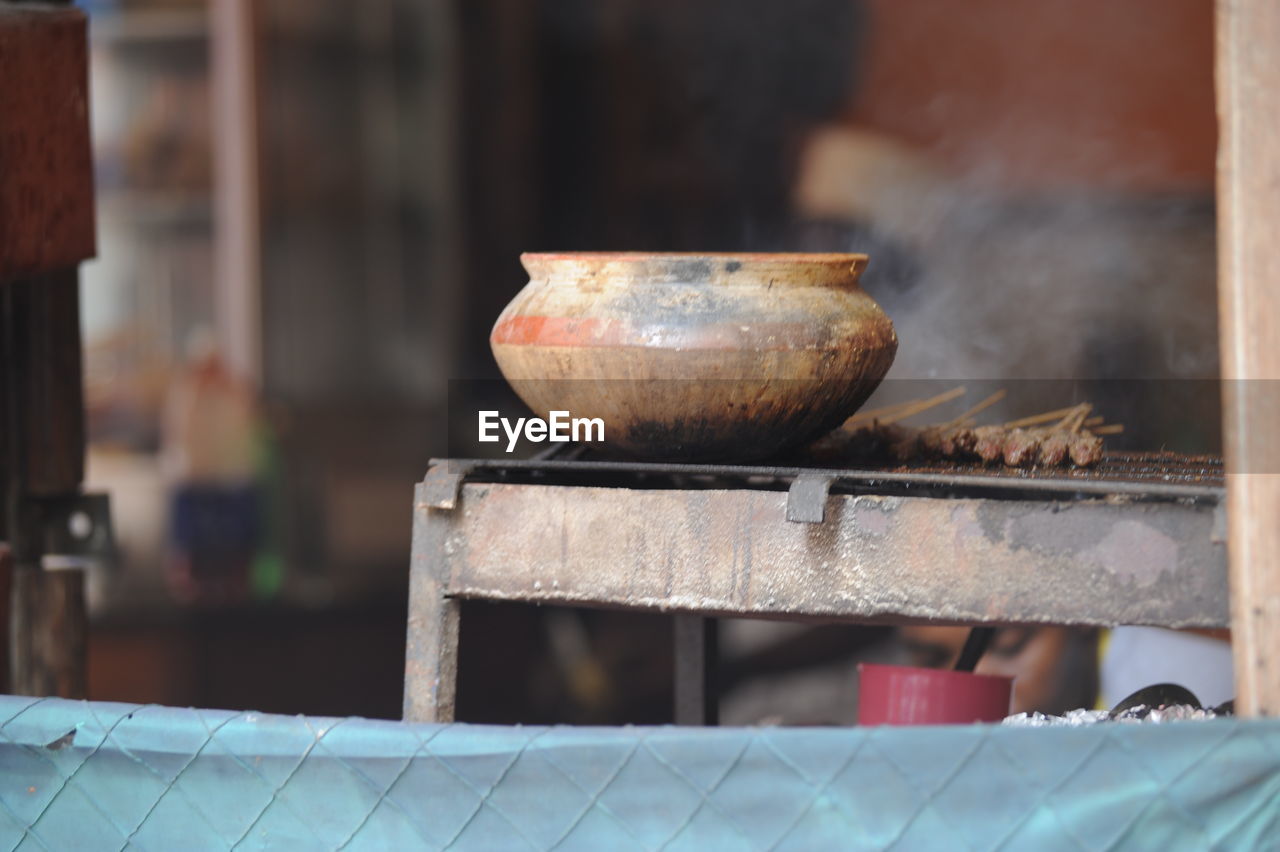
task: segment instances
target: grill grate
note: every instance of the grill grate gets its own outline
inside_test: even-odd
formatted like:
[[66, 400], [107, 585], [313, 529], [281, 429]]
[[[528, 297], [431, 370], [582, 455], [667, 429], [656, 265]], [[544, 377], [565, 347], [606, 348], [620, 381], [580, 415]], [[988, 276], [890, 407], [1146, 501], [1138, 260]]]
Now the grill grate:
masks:
[[832, 490], [849, 493], [897, 493], [941, 497], [975, 496], [996, 499], [1049, 499], [1108, 496], [1122, 496], [1133, 499], [1222, 501], [1224, 485], [1223, 463], [1219, 457], [1161, 452], [1108, 453], [1100, 464], [1091, 468], [1023, 469], [975, 464], [931, 463], [885, 466], [822, 467], [792, 460], [780, 466], [646, 463], [594, 457], [584, 448], [558, 444], [556, 453], [528, 460], [492, 460], [456, 459], [432, 461], [454, 476], [472, 481], [494, 481], [638, 488], [685, 488], [746, 487], [783, 490], [798, 476], [817, 473], [832, 481]]
[[1000, 465], [987, 466], [975, 463], [921, 463], [887, 467], [872, 467], [876, 470], [929, 473], [944, 475], [989, 477], [994, 480], [1141, 483], [1173, 483], [1220, 488], [1224, 486], [1224, 467], [1221, 458], [1207, 455], [1186, 455], [1169, 452], [1126, 452], [1122, 453], [1107, 453], [1098, 465], [1088, 468], [1065, 467], [1059, 468], [1013, 468]]

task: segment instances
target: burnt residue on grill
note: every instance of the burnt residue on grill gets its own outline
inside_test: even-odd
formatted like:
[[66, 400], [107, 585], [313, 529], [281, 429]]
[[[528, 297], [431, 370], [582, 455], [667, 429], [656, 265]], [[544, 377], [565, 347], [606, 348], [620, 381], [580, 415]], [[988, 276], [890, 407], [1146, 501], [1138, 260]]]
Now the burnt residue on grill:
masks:
[[917, 463], [873, 469], [897, 472], [933, 473], [943, 475], [983, 476], [1001, 480], [1052, 480], [1101, 482], [1110, 481], [1128, 482], [1177, 483], [1221, 487], [1225, 485], [1223, 460], [1219, 457], [1204, 455], [1187, 455], [1169, 452], [1127, 452], [1123, 453], [1106, 453], [1097, 465], [1086, 467], [1027, 468], [971, 463]]
[[1062, 499], [1106, 497], [1129, 500], [1223, 502], [1224, 467], [1220, 457], [1163, 452], [1106, 454], [1098, 465], [1085, 468], [1014, 468], [998, 465], [935, 463], [879, 467], [819, 467], [796, 457], [772, 466], [659, 463], [639, 463], [568, 445], [567, 451], [533, 460], [450, 460], [453, 470], [465, 470], [468, 480], [654, 489], [743, 488], [784, 491], [801, 474], [819, 473], [831, 480], [831, 493], [926, 496], [944, 498], [980, 497], [990, 499]]

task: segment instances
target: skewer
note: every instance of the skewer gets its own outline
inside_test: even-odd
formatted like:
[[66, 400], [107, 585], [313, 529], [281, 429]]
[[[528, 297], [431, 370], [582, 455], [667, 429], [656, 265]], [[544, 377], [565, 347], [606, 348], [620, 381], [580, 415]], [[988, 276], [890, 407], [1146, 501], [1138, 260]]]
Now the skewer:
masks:
[[1065, 417], [1059, 427], [1067, 429], [1070, 433], [1077, 433], [1080, 429], [1082, 424], [1092, 409], [1092, 405], [1088, 403], [1081, 403], [1074, 414]]
[[904, 402], [890, 404], [890, 406], [882, 406], [878, 408], [865, 408], [849, 417], [849, 420], [876, 420], [877, 417], [882, 417], [886, 414], [892, 414], [905, 408], [909, 408], [916, 403], [920, 402], [919, 397], [915, 399], [909, 399]]
[[1062, 419], [1069, 416], [1077, 410], [1080, 406], [1072, 406], [1027, 417], [1004, 423], [1003, 426], [1010, 429], [1036, 425]]
[[966, 421], [971, 421], [973, 416], [986, 409], [1005, 398], [1007, 394], [1006, 389], [999, 389], [968, 410], [962, 413], [952, 420], [942, 424], [936, 427], [942, 429], [966, 425]]
[[1071, 422], [1071, 431], [1076, 432], [1080, 431], [1084, 425], [1084, 421], [1089, 417], [1089, 413], [1093, 411], [1093, 403], [1080, 403], [1080, 413], [1075, 416]]
[[910, 399], [903, 403], [894, 403], [890, 406], [883, 406], [879, 408], [868, 408], [855, 414], [840, 425], [841, 429], [859, 429], [874, 420], [883, 421], [883, 417], [892, 417], [903, 409], [908, 408], [919, 402], [919, 399]]
[[868, 421], [877, 420], [882, 423], [891, 423], [899, 419], [909, 417], [951, 400], [963, 394], [965, 389], [961, 386], [930, 398], [909, 400], [873, 409], [859, 411], [845, 421], [844, 426], [855, 427]]
[[1096, 464], [1102, 455], [1102, 435], [1122, 433], [1122, 424], [1105, 424], [1103, 415], [1092, 416], [1093, 404], [1087, 402], [1005, 423], [976, 427], [974, 416], [1005, 397], [1005, 390], [1001, 389], [953, 419], [923, 427], [908, 427], [893, 422], [923, 412], [963, 393], [964, 388], [956, 388], [934, 397], [888, 407], [892, 414], [879, 418], [867, 411], [860, 415], [866, 422], [852, 426], [850, 438], [862, 442], [863, 452], [884, 455], [904, 463], [916, 458], [940, 456], [960, 460], [975, 456], [986, 464], [1001, 461], [1008, 467], [1056, 466], [1066, 463], [1081, 466]]
[[918, 401], [911, 406], [907, 406], [896, 413], [885, 417], [877, 418], [881, 424], [890, 424], [902, 419], [916, 415], [963, 395], [966, 389], [963, 385], [930, 398]]
[[912, 399], [876, 408], [858, 411], [845, 421], [846, 426], [863, 421], [875, 419], [893, 414], [903, 409], [908, 408], [918, 403], [920, 399]]

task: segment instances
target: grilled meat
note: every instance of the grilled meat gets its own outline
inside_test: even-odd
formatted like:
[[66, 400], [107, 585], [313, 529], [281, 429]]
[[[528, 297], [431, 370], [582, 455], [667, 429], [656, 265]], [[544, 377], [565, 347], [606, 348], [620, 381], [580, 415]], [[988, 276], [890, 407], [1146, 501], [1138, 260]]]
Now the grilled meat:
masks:
[[1034, 431], [1030, 431], [1018, 428], [1014, 428], [1008, 432], [1003, 443], [1004, 452], [1003, 457], [1004, 462], [1007, 466], [1018, 467], [1026, 467], [1033, 466], [1039, 458], [1039, 450], [1042, 437]]
[[1069, 447], [1072, 435], [1062, 430], [1049, 430], [1049, 434], [1045, 436], [1040, 443], [1039, 458], [1039, 464], [1044, 467], [1054, 467], [1061, 466], [1069, 459]]
[[1101, 436], [1088, 433], [1081, 433], [1071, 435], [1068, 447], [1071, 461], [1078, 466], [1090, 466], [1096, 464], [1103, 458], [1103, 440]]
[[1069, 463], [1084, 467], [1097, 464], [1103, 456], [1103, 438], [1089, 432], [1075, 432], [1059, 427], [1028, 429], [992, 425], [976, 427], [942, 425], [918, 429], [895, 424], [873, 423], [860, 427], [848, 436], [847, 451], [858, 457], [871, 459], [888, 457], [900, 463], [921, 459], [977, 460], [987, 464], [1001, 463], [1013, 467], [1058, 467]]

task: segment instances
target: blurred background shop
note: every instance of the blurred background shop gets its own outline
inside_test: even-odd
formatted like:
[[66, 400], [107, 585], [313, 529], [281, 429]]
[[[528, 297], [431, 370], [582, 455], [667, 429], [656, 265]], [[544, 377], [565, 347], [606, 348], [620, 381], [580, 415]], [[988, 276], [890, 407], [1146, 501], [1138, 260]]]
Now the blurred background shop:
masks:
[[[963, 5], [942, 0], [363, 0], [97, 0], [80, 4], [89, 14], [99, 245], [81, 280], [89, 438], [88, 487], [111, 492], [119, 558], [90, 565], [89, 698], [398, 719], [401, 706], [412, 489], [432, 457], [461, 452], [447, 441], [451, 379], [498, 379], [487, 336], [496, 315], [526, 281], [519, 252], [542, 249], [867, 251], [873, 259], [863, 283], [893, 319], [903, 342], [891, 379], [1160, 380], [1180, 389], [1148, 417], [1126, 417], [1126, 441], [1203, 452], [1219, 451], [1217, 394], [1185, 391], [1218, 376], [1215, 299], [1212, 0], [971, 0]], [[670, 719], [671, 629], [661, 616], [468, 603], [458, 718], [470, 721], [660, 722]], [[949, 665], [964, 631], [725, 623], [721, 637], [723, 722], [852, 722], [858, 659]], [[1097, 694], [1095, 634], [1054, 628], [1005, 630], [986, 663], [1020, 673], [1015, 710], [1091, 706]]]

